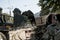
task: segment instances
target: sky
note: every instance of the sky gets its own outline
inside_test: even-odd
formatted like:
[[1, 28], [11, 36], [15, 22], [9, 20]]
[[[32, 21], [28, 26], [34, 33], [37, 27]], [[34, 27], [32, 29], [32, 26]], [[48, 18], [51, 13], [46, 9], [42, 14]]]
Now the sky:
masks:
[[[40, 11], [41, 9], [41, 7], [40, 7], [36, 4], [40, 1], [38, 0], [0, 0], [0, 7], [4, 8], [3, 9], [4, 14], [5, 13], [9, 13], [10, 9], [12, 12], [14, 8], [18, 8], [23, 12], [29, 10], [31, 10], [34, 14]], [[13, 16], [13, 13], [12, 14]]]

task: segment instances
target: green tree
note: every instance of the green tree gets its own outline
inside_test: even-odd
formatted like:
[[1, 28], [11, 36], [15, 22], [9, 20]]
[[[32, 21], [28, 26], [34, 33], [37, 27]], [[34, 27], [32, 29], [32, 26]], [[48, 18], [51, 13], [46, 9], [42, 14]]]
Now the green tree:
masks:
[[30, 20], [31, 24], [36, 24], [35, 21], [34, 15], [32, 11], [30, 10], [26, 11], [21, 14], [24, 15], [28, 17], [28, 20]]
[[2, 13], [2, 8], [0, 8], [0, 13]]
[[41, 15], [44, 15], [50, 13], [57, 12], [55, 11], [60, 10], [60, 0], [39, 0], [39, 1], [38, 5], [41, 6], [42, 11], [41, 9]]

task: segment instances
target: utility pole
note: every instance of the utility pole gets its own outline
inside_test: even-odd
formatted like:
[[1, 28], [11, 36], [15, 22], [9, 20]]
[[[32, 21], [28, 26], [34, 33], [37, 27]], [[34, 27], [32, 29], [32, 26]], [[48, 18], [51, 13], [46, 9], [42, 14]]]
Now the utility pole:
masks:
[[12, 6], [13, 1], [12, 0], [8, 0], [9, 7], [7, 8], [9, 11], [10, 16], [11, 16], [11, 12], [13, 8], [13, 4]]
[[11, 10], [14, 8], [11, 7], [6, 8], [9, 9], [10, 17], [11, 15]]

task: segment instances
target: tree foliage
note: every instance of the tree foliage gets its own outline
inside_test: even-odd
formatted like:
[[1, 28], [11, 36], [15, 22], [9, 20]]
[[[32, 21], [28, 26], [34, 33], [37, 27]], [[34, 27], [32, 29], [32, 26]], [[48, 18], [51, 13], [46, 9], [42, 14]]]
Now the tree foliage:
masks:
[[57, 12], [55, 11], [60, 10], [60, 0], [39, 0], [39, 1], [38, 5], [41, 6], [42, 11], [41, 9], [41, 11], [42, 15], [47, 14], [50, 12]]
[[0, 8], [0, 13], [2, 13], [2, 8]]
[[3, 8], [0, 8], [0, 12], [2, 9]]
[[19, 8], [15, 8], [13, 12], [15, 14], [16, 13], [17, 14], [21, 14], [21, 12]]
[[29, 19], [32, 24], [34, 23], [35, 25], [35, 20], [33, 12], [30, 10], [26, 11], [21, 14], [24, 15], [28, 17], [28, 21]]

